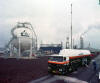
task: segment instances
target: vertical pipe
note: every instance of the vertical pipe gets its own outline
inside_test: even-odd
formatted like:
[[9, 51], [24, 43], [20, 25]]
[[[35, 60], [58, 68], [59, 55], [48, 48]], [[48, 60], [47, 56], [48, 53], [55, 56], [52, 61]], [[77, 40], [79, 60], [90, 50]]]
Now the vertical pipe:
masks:
[[37, 49], [37, 36], [36, 38], [36, 51]]
[[72, 31], [72, 3], [71, 5], [71, 50], [73, 48], [72, 45], [72, 34], [73, 36]]
[[36, 38], [36, 39], [35, 43], [36, 41], [35, 45], [36, 43], [35, 47], [36, 51], [37, 49], [37, 36], [33, 27], [30, 23], [29, 23], [31, 26], [33, 31]]
[[32, 39], [30, 42], [30, 59], [32, 56]]
[[74, 37], [73, 40], [73, 50], [75, 48], [74, 41]]
[[84, 37], [80, 36], [80, 48], [83, 49], [84, 47], [84, 43], [83, 38]]
[[12, 56], [12, 44], [10, 44], [10, 56]]
[[18, 38], [19, 42], [19, 50], [18, 48], [19, 54], [19, 58], [21, 54], [20, 47], [20, 38]]

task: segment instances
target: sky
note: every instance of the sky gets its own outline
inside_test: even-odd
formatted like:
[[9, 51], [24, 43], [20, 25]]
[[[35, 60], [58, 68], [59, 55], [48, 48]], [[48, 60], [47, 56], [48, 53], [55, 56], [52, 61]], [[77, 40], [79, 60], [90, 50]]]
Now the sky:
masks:
[[70, 15], [71, 9], [71, 2], [72, 4], [72, 19], [73, 33], [73, 37], [76, 45], [79, 45], [79, 40], [82, 33], [87, 32], [83, 35], [85, 47], [88, 47], [89, 42], [92, 48], [100, 48], [100, 37], [99, 39], [100, 33], [100, 9], [99, 0], [0, 0], [0, 47], [6, 46], [4, 45], [7, 44], [11, 37], [11, 33], [10, 32], [13, 27], [18, 23], [16, 22], [30, 22], [34, 28], [38, 38], [38, 44], [42, 43], [46, 44], [50, 43], [49, 44], [59, 43], [63, 42], [65, 46], [66, 38], [66, 37], [70, 37], [70, 33], [71, 17], [71, 13]]

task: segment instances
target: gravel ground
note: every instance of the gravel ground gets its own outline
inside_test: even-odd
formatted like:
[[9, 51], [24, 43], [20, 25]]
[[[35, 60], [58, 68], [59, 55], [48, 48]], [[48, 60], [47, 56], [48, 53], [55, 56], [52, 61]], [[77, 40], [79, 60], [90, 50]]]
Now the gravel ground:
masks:
[[47, 57], [41, 57], [37, 59], [23, 59], [9, 58], [8, 59], [0, 58], [0, 83], [25, 83], [35, 79], [39, 78], [48, 74], [48, 70], [47, 67], [48, 69]]

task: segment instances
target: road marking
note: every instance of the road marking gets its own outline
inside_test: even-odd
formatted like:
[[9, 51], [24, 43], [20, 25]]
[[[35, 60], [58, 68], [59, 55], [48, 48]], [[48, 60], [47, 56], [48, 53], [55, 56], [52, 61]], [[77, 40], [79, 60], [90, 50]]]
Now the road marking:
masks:
[[77, 79], [77, 78], [65, 76], [56, 76], [57, 78], [62, 80], [62, 78], [65, 82], [70, 83], [88, 83], [88, 82]]
[[51, 76], [49, 75], [42, 77], [38, 79], [34, 80], [28, 83], [36, 83], [46, 79]]
[[57, 80], [58, 80], [58, 78], [54, 76], [53, 77], [42, 82], [40, 83], [51, 83]]

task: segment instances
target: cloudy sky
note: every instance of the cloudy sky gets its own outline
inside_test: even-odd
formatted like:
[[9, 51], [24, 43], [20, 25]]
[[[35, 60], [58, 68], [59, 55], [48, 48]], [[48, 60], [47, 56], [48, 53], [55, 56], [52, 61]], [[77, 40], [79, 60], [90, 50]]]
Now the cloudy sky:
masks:
[[75, 44], [79, 44], [79, 38], [81, 34], [88, 30], [88, 32], [87, 33], [83, 35], [85, 46], [86, 48], [88, 45], [90, 41], [91, 47], [98, 48], [100, 48], [100, 37], [99, 39], [100, 33], [100, 9], [99, 0], [0, 0], [0, 47], [4, 46], [10, 39], [11, 37], [10, 30], [15, 26], [17, 22], [30, 22], [33, 26], [37, 34], [38, 38], [38, 43], [59, 43], [62, 41], [64, 44], [67, 36], [70, 36], [70, 22], [71, 24], [70, 15], [71, 9], [70, 5], [72, 2], [73, 6], [73, 37], [75, 40]]

